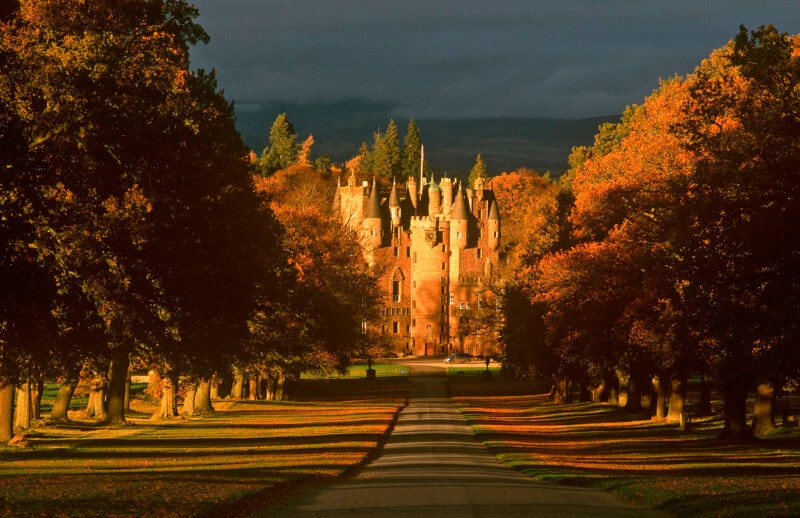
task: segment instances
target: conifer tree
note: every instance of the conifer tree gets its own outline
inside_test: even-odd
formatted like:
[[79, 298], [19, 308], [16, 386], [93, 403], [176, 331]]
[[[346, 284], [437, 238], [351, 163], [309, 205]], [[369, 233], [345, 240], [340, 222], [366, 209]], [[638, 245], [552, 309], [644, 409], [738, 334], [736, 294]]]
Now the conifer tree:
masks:
[[419, 174], [421, 157], [421, 139], [418, 127], [413, 119], [409, 120], [406, 136], [404, 139], [404, 146], [402, 158], [402, 176], [406, 178], [411, 177], [415, 177]]
[[296, 163], [298, 159], [298, 152], [297, 135], [293, 126], [286, 113], [281, 113], [275, 120], [271, 128], [269, 138], [269, 144], [264, 150], [261, 157], [260, 164], [262, 170], [265, 174], [269, 174], [279, 169], [284, 169]]
[[373, 173], [379, 176], [383, 176], [392, 179], [398, 179], [401, 175], [401, 161], [399, 139], [396, 123], [390, 119], [385, 134], [376, 133], [373, 149]]
[[476, 161], [471, 171], [469, 177], [469, 183], [470, 187], [473, 187], [475, 182], [478, 178], [485, 179], [487, 178], [487, 173], [485, 164], [480, 153], [476, 156]]

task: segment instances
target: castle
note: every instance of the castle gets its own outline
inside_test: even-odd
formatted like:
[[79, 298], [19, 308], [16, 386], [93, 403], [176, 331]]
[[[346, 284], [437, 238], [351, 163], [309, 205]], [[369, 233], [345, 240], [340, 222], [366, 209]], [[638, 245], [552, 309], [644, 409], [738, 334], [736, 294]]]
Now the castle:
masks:
[[483, 292], [499, 262], [500, 228], [499, 210], [493, 194], [482, 179], [475, 180], [472, 190], [445, 177], [437, 184], [432, 175], [429, 180], [409, 178], [402, 192], [394, 182], [388, 197], [381, 197], [377, 182], [358, 184], [352, 174], [345, 185], [339, 185], [334, 197], [334, 209], [343, 224], [361, 238], [366, 260], [382, 272], [380, 282], [388, 301], [382, 312], [384, 319], [380, 331], [390, 344], [392, 352], [402, 355], [431, 356], [463, 352], [477, 356], [490, 355], [496, 351], [496, 335], [470, 324], [489, 303]]

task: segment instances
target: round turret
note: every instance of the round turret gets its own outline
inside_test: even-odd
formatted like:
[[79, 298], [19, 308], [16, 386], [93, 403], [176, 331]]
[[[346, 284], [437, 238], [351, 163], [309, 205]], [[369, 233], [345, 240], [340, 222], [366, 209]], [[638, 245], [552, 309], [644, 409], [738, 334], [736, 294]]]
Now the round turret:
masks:
[[449, 216], [453, 202], [453, 193], [454, 183], [448, 178], [446, 177], [441, 180], [440, 185], [442, 192], [442, 211], [444, 215]]
[[488, 240], [489, 247], [494, 250], [498, 249], [500, 245], [500, 218], [498, 205], [496, 200], [490, 200], [491, 206], [489, 210], [488, 218], [487, 222]]
[[435, 181], [433, 175], [431, 175], [431, 179], [428, 185], [428, 199], [429, 197], [428, 213], [429, 217], [433, 218], [442, 213], [442, 190]]

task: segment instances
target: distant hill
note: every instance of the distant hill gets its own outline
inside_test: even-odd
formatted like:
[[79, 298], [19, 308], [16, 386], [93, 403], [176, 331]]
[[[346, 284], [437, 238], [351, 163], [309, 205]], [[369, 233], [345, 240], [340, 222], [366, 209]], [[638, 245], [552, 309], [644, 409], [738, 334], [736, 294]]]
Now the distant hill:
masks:
[[[567, 159], [573, 146], [592, 144], [599, 125], [605, 122], [617, 122], [620, 116], [610, 116], [575, 120], [561, 119], [510, 118], [494, 119], [415, 119], [425, 148], [425, 158], [432, 170], [439, 174], [447, 173], [451, 176], [464, 176], [474, 164], [476, 155], [480, 152], [490, 174], [526, 167], [541, 172], [549, 171], [557, 175], [567, 169]], [[270, 127], [279, 113], [286, 112], [302, 141], [310, 132], [315, 138], [312, 156], [328, 155], [334, 163], [341, 163], [355, 156], [362, 141], [372, 145], [374, 132], [383, 131], [391, 116], [392, 107], [354, 101], [334, 104], [327, 103], [294, 105], [271, 104], [256, 110], [237, 110], [238, 126], [247, 145], [259, 155], [266, 144]], [[408, 120], [394, 117], [401, 135], [401, 147]]]

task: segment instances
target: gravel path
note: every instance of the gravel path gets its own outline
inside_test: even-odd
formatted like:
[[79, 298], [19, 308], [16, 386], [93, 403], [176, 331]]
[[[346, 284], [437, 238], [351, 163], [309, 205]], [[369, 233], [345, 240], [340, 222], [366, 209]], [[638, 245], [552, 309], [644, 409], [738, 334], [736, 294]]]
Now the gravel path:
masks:
[[534, 480], [502, 464], [477, 440], [459, 412], [449, 404], [442, 377], [412, 377], [413, 391], [409, 404], [400, 414], [394, 430], [379, 456], [355, 475], [332, 484], [303, 491], [257, 515], [263, 517], [288, 517], [313, 516], [329, 518], [337, 517], [500, 517], [521, 516], [554, 517], [654, 517], [669, 515], [656, 511], [632, 506], [612, 495], [601, 491], [550, 484]]

